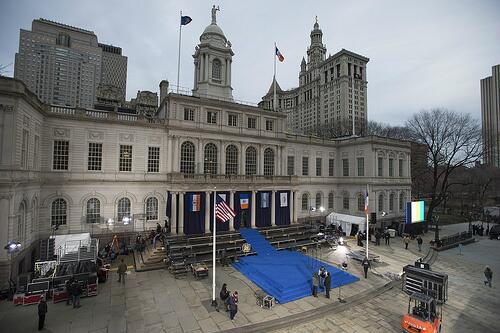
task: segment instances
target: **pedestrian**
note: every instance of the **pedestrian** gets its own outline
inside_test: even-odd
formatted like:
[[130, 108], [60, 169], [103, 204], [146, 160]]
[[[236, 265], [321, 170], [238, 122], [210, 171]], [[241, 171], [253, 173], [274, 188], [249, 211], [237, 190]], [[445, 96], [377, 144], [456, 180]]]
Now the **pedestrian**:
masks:
[[408, 235], [406, 235], [403, 240], [404, 240], [405, 245], [405, 249], [408, 250], [408, 246], [410, 242], [410, 239]]
[[224, 306], [225, 311], [227, 312], [229, 311], [228, 306], [228, 300], [230, 296], [230, 294], [228, 290], [227, 289], [227, 285], [225, 282], [222, 286], [220, 293], [220, 296], [221, 302]]
[[362, 264], [364, 272], [365, 280], [367, 277], [368, 268], [372, 267], [371, 266], [370, 262], [369, 262], [368, 258], [365, 257], [362, 262], [361, 264]]
[[380, 245], [380, 240], [381, 236], [379, 231], [378, 230], [375, 234], [375, 245], [378, 246]]
[[485, 274], [486, 281], [484, 281], [485, 286], [486, 285], [488, 284], [491, 289], [491, 285], [493, 273], [489, 266], [486, 266], [484, 272], [484, 276]]
[[71, 291], [73, 306], [73, 308], [79, 308], [80, 306], [80, 297], [82, 292], [82, 288], [79, 282], [75, 280], [72, 284], [71, 287]]
[[119, 278], [118, 282], [125, 283], [125, 276], [128, 268], [126, 264], [124, 263], [124, 259], [121, 259], [121, 263], [119, 264], [117, 272], [118, 272]]
[[385, 245], [390, 245], [390, 234], [386, 229], [385, 236]]
[[317, 272], [315, 272], [313, 273], [312, 282], [312, 295], [315, 297], [317, 297], [318, 286], [319, 284], [319, 277]]
[[490, 235], [489, 234], [489, 229], [490, 231], [489, 224], [486, 229], [486, 236]]
[[419, 235], [417, 238], [418, 251], [421, 252], [422, 245], [423, 241], [422, 237]]
[[66, 281], [65, 285], [67, 298], [66, 303], [66, 305], [70, 305], [71, 301], [71, 286], [74, 281], [74, 277], [72, 276]]
[[227, 263], [227, 252], [225, 248], [223, 249], [222, 249], [221, 253], [220, 262], [222, 267], [227, 266], [228, 266]]
[[331, 280], [331, 275], [327, 270], [326, 272], [326, 276], [324, 281], [326, 296], [326, 298], [330, 298]]
[[325, 276], [326, 271], [325, 267], [321, 266], [318, 272], [319, 280], [319, 288], [324, 288], [324, 281], [326, 274]]
[[38, 324], [38, 329], [39, 331], [43, 329], [44, 327], [45, 317], [48, 310], [47, 304], [44, 295], [42, 295], [39, 302], [38, 307], [38, 319], [39, 317]]
[[229, 298], [229, 306], [230, 318], [232, 321], [237, 313], [238, 307], [238, 292], [234, 290], [233, 295], [232, 294]]

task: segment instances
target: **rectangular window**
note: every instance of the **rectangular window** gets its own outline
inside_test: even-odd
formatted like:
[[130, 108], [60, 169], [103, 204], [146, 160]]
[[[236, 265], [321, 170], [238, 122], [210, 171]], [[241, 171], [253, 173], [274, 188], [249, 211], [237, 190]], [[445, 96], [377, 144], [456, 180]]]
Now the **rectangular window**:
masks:
[[190, 108], [184, 108], [184, 120], [189, 121], [194, 121], [194, 109]]
[[403, 160], [401, 159], [399, 159], [399, 177], [403, 177], [404, 176], [403, 169]]
[[228, 126], [231, 126], [236, 127], [237, 125], [237, 115], [233, 114], [228, 114]]
[[364, 159], [362, 156], [361, 158], [357, 158], [357, 162], [358, 176], [364, 176]]
[[214, 111], [207, 111], [207, 123], [212, 124], [216, 124], [217, 122], [217, 113]]
[[248, 121], [248, 123], [247, 124], [249, 129], [256, 129], [256, 118], [250, 118], [249, 116]]
[[102, 143], [96, 143], [90, 142], [88, 145], [88, 170], [91, 171], [98, 171], [102, 170]]
[[160, 147], [148, 147], [148, 172], [155, 173], [159, 172], [160, 154]]
[[132, 146], [130, 145], [120, 145], [119, 166], [119, 171], [132, 171]]
[[316, 158], [316, 176], [322, 176], [322, 158]]
[[35, 135], [34, 140], [34, 149], [33, 164], [33, 168], [34, 170], [38, 170], [39, 166], [39, 157], [40, 143], [40, 139], [38, 135]]
[[344, 159], [342, 160], [343, 170], [343, 175], [344, 177], [348, 177], [349, 175], [349, 161], [348, 159]]
[[393, 177], [394, 175], [394, 171], [393, 164], [394, 160], [393, 159], [389, 159], [389, 177]]
[[329, 175], [330, 177], [334, 177], [334, 159], [329, 159]]
[[59, 140], [55, 140], [53, 143], [53, 170], [68, 170], [69, 158], [69, 141]]
[[29, 133], [27, 130], [23, 130], [22, 142], [21, 161], [21, 166], [23, 169], [27, 169], [28, 165], [28, 153], [29, 137]]
[[345, 195], [343, 197], [343, 209], [345, 210], [349, 210], [349, 196]]
[[302, 160], [302, 175], [304, 176], [308, 176], [309, 174], [309, 161], [308, 157], [303, 157]]
[[266, 120], [266, 130], [269, 131], [273, 131], [273, 127], [274, 123], [273, 120]]
[[383, 176], [383, 159], [382, 157], [378, 157], [378, 176], [381, 177]]
[[289, 176], [293, 176], [295, 172], [294, 171], [294, 156], [287, 156], [287, 175]]

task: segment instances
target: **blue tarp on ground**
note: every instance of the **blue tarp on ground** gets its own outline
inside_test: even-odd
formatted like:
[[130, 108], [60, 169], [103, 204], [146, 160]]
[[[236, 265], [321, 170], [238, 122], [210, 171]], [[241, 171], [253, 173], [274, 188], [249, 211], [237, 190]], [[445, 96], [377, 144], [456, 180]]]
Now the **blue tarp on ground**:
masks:
[[326, 263], [320, 261], [296, 251], [278, 251], [256, 230], [252, 229], [242, 228], [240, 231], [241, 235], [247, 242], [251, 244], [252, 248], [257, 254], [256, 256], [241, 257], [239, 262], [232, 265], [268, 294], [273, 296], [280, 303], [284, 303], [299, 299], [311, 295], [312, 281], [312, 276], [313, 272], [317, 272], [320, 266], [324, 266], [330, 273], [332, 277], [331, 288], [333, 289], [360, 280], [355, 276]]

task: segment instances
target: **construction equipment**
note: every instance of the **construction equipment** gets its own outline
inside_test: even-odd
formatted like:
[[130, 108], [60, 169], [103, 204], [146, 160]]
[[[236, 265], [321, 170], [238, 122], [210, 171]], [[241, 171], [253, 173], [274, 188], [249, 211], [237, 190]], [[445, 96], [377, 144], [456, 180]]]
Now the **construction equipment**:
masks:
[[403, 291], [409, 295], [408, 313], [402, 317], [402, 327], [404, 332], [411, 333], [418, 333], [423, 332], [436, 333], [440, 332], [442, 323], [442, 304], [447, 301], [447, 296], [448, 278], [447, 274], [431, 271], [428, 265], [423, 265], [419, 262], [415, 262], [415, 266], [408, 265], [403, 268]]

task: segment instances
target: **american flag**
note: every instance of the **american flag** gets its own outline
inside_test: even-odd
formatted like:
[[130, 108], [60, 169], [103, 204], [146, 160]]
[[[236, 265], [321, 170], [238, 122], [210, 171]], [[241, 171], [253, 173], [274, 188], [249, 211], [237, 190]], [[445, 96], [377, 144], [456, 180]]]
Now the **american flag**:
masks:
[[225, 222], [236, 216], [235, 212], [231, 209], [223, 199], [218, 195], [216, 197], [216, 205], [215, 212], [216, 216], [220, 221]]

